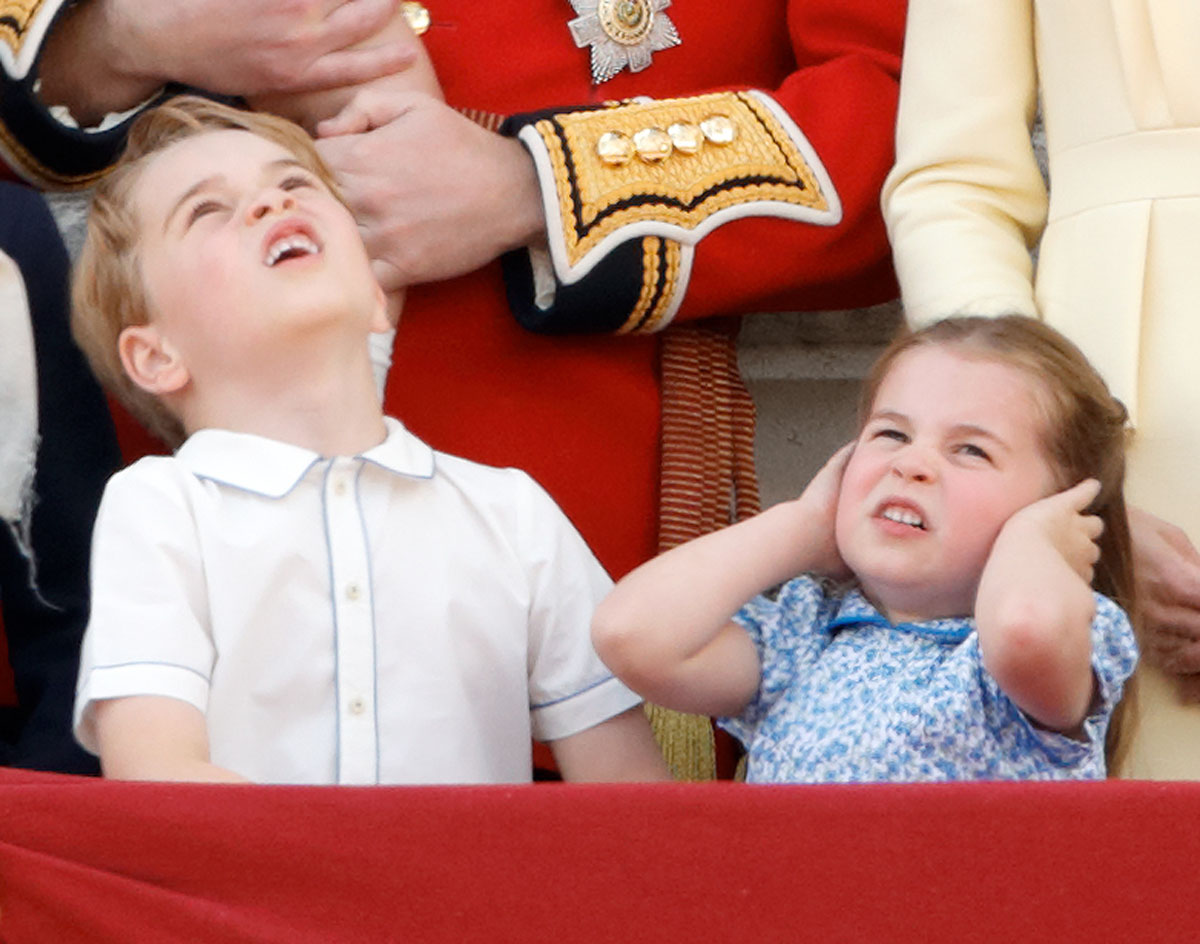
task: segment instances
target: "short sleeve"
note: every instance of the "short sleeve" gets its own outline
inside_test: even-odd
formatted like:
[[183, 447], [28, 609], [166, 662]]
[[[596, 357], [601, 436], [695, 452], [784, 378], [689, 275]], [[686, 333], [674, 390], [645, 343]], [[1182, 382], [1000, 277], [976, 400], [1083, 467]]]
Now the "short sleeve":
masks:
[[537, 739], [551, 741], [583, 731], [639, 704], [642, 699], [617, 680], [597, 656], [591, 644], [590, 629], [594, 609], [613, 584], [576, 529], [544, 490], [522, 473], [526, 486], [519, 501], [517, 550], [528, 578], [531, 593], [528, 662], [532, 732]]
[[998, 727], [1014, 718], [1030, 749], [1042, 751], [1054, 765], [1063, 768], [1097, 766], [1096, 774], [1102, 777], [1105, 740], [1113, 712], [1120, 701], [1127, 681], [1136, 667], [1138, 656], [1137, 643], [1128, 617], [1116, 603], [1102, 594], [1094, 593], [1096, 608], [1091, 627], [1093, 672], [1096, 682], [1096, 692], [1092, 710], [1082, 723], [1084, 737], [1080, 739], [1035, 725], [1012, 701], [980, 663], [980, 672], [985, 698], [985, 711], [992, 726]]
[[759, 690], [738, 716], [718, 719], [718, 724], [748, 746], [758, 726], [772, 707], [795, 682], [828, 641], [828, 636], [818, 630], [830, 622], [837, 603], [826, 595], [819, 581], [804, 575], [786, 583], [774, 599], [763, 594], [748, 602], [734, 617], [755, 644], [762, 668]]
[[110, 479], [100, 504], [93, 540], [91, 567], [91, 613], [83, 644], [74, 716], [75, 736], [87, 750], [97, 751], [90, 709], [96, 700], [142, 695], [177, 697], [205, 712], [215, 654], [209, 621], [201, 550], [193, 516], [189, 510], [187, 475], [174, 459], [155, 457], [144, 459]]

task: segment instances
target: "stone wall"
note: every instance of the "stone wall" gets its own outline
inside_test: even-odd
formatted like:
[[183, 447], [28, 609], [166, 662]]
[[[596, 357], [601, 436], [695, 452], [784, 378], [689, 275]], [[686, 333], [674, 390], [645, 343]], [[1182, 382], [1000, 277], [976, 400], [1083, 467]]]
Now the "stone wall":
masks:
[[745, 319], [739, 340], [739, 365], [758, 409], [756, 454], [763, 507], [797, 495], [829, 456], [855, 433], [858, 394], [862, 378], [902, 321], [898, 301], [883, 305], [851, 311], [751, 315]]

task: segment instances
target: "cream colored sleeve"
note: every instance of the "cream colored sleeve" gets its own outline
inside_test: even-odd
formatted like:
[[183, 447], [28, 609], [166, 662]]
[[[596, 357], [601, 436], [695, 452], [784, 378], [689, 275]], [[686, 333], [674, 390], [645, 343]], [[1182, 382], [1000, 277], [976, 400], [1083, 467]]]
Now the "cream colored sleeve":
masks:
[[997, 314], [1013, 312], [1035, 315], [1029, 247], [1036, 244], [1045, 222], [1047, 196], [1029, 137], [1037, 99], [1032, 0], [910, 0], [902, 73], [895, 164], [883, 187], [882, 204], [908, 320], [918, 326], [952, 314]]

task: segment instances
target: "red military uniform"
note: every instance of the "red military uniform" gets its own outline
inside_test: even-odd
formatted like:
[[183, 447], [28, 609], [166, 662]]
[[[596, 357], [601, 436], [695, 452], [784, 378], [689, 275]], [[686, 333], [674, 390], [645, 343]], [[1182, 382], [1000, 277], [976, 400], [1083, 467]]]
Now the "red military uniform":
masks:
[[[526, 468], [555, 496], [613, 574], [620, 575], [655, 551], [660, 438], [659, 345], [655, 335], [596, 336], [624, 329], [652, 330], [707, 316], [770, 310], [848, 308], [892, 297], [894, 289], [885, 236], [878, 212], [878, 188], [891, 162], [893, 124], [904, 6], [895, 0], [748, 0], [735, 6], [706, 0], [645, 1], [626, 5], [637, 14], [670, 18], [679, 43], [653, 52], [649, 66], [593, 84], [589, 49], [576, 46], [569, 21], [585, 18], [590, 0], [524, 0], [520, 3], [427, 0], [430, 27], [423, 37], [450, 105], [505, 117], [554, 108], [563, 112], [636, 96], [676, 98], [729, 89], [760, 89], [779, 105], [811, 146], [806, 163], [825, 169], [842, 216], [836, 224], [786, 215], [795, 205], [747, 181], [765, 163], [755, 147], [776, 148], [789, 134], [776, 128], [755, 138], [747, 122], [773, 121], [768, 111], [734, 117], [747, 152], [708, 146], [696, 155], [673, 154], [654, 166], [633, 157], [640, 174], [624, 182], [626, 210], [648, 192], [674, 204], [658, 215], [659, 224], [679, 226], [678, 207], [695, 204], [697, 183], [718, 180], [719, 199], [682, 222], [695, 241], [694, 248], [672, 246], [669, 237], [655, 261], [645, 242], [655, 225], [654, 214], [627, 213], [610, 228], [587, 273], [568, 286], [560, 277], [554, 306], [542, 312], [523, 299], [519, 261], [506, 270], [514, 305], [543, 336], [526, 330], [511, 317], [500, 263], [456, 280], [409, 290], [385, 406], [436, 447], [481, 461]], [[58, 127], [31, 98], [29, 73], [22, 84], [7, 83], [0, 101], [0, 148], [22, 175], [43, 185], [64, 186], [84, 182], [113, 155], [122, 129], [86, 139]], [[666, 128], [676, 111], [692, 120], [742, 107], [737, 101], [716, 99], [698, 111], [683, 100], [646, 119]], [[32, 62], [29, 45], [56, 5], [36, 6], [13, 61]], [[596, 162], [586, 137], [565, 149], [566, 165]], [[543, 183], [549, 191], [565, 173], [563, 163], [543, 168]], [[658, 266], [659, 296], [648, 306], [642, 287], [654, 279], [651, 264]], [[606, 0], [599, 13], [622, 11]]]
[[[659, 99], [726, 89], [763, 89], [790, 115], [829, 174], [841, 205], [842, 221], [831, 226], [778, 217], [753, 216], [724, 222], [697, 241], [688, 284], [677, 292], [675, 323], [707, 316], [769, 310], [848, 308], [894, 296], [885, 234], [878, 218], [878, 190], [892, 158], [892, 132], [904, 6], [893, 0], [837, 0], [836, 5], [804, 0], [751, 0], [735, 5], [694, 0], [677, 0], [664, 11], [676, 28], [680, 45], [654, 52], [649, 67], [593, 85], [588, 50], [576, 47], [567, 23], [576, 15], [566, 0], [479, 4], [468, 0], [427, 0], [432, 24], [423, 37], [450, 104], [505, 115], [647, 96]], [[578, 331], [609, 331], [627, 324], [631, 291], [644, 281], [643, 252], [637, 251], [584, 277], [563, 304], [535, 317], [551, 338], [529, 333], [508, 316], [499, 265], [456, 281], [411, 289], [400, 327], [387, 407], [438, 447], [487, 462], [523, 466], [551, 491], [614, 574], [624, 573], [655, 550], [659, 443], [658, 342], [653, 335], [596, 337]], [[705, 172], [714, 147], [696, 156], [671, 155], [642, 189], [685, 196]], [[752, 200], [728, 188], [733, 205]], [[757, 211], [780, 214], [782, 204]], [[686, 102], [667, 111], [687, 112]]]

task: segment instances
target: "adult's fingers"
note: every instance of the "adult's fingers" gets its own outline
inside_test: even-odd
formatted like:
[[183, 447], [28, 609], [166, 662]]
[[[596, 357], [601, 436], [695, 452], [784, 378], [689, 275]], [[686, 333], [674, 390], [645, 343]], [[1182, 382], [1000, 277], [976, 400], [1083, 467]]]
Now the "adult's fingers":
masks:
[[300, 86], [292, 91], [308, 91], [353, 86], [403, 71], [412, 66], [417, 59], [418, 53], [408, 41], [402, 39], [385, 42], [377, 46], [338, 50], [326, 53], [312, 63], [300, 81]]
[[329, 51], [341, 49], [369, 39], [390, 23], [399, 6], [399, 0], [324, 0], [324, 18], [321, 24], [325, 50]]
[[[372, 272], [382, 288], [391, 297], [394, 293], [398, 293], [406, 287], [407, 283], [403, 273], [395, 266], [385, 260], [376, 258], [371, 261]], [[398, 321], [398, 307], [396, 312]]]
[[1143, 642], [1147, 657], [1168, 671], [1179, 674], [1200, 672], [1200, 613], [1185, 607], [1163, 606], [1150, 602], [1144, 609]]
[[1182, 529], [1173, 525], [1165, 525], [1160, 532], [1164, 540], [1184, 558], [1200, 568], [1200, 553]]
[[415, 99], [413, 95], [405, 93], [379, 93], [374, 90], [365, 90], [353, 96], [337, 115], [319, 122], [316, 127], [318, 138], [333, 138], [344, 135], [364, 133], [383, 126], [404, 115], [414, 107]]

